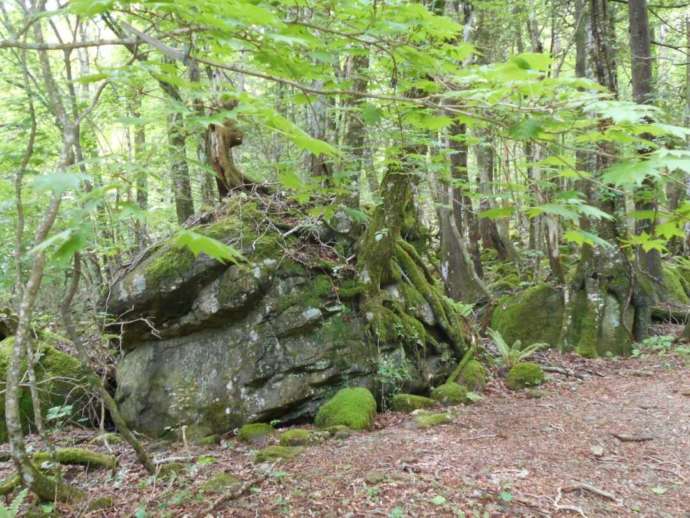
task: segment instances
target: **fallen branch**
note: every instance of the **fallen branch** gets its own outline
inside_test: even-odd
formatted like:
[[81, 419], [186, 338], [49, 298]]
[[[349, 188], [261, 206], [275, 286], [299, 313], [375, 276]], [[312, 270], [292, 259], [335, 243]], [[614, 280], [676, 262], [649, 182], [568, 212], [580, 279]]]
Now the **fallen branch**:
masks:
[[0, 482], [0, 496], [6, 495], [10, 493], [17, 487], [21, 484], [21, 480], [19, 475], [14, 475], [9, 478]]
[[574, 377], [581, 380], [585, 379], [583, 375], [578, 374], [572, 370], [560, 367], [547, 365], [541, 365], [543, 371], [552, 373], [556, 373], [571, 377]]
[[614, 502], [620, 505], [621, 502], [612, 494], [595, 487], [589, 484], [583, 483], [579, 483], [574, 485], [573, 485], [562, 488], [563, 491], [567, 492], [571, 492], [575, 491], [582, 490], [588, 491], [592, 493]]
[[629, 435], [612, 432], [611, 435], [617, 439], [622, 442], [641, 442], [652, 441], [655, 437], [648, 435]]
[[584, 518], [588, 518], [582, 509], [578, 507], [570, 505], [561, 505], [560, 503], [561, 497], [562, 499], [563, 488], [559, 487], [557, 491], [557, 495], [554, 501], [554, 508], [558, 511], [569, 511], [577, 513]]
[[46, 462], [55, 461], [61, 464], [72, 465], [81, 465], [89, 467], [101, 467], [110, 469], [114, 469], [117, 465], [117, 461], [116, 457], [80, 448], [59, 448], [55, 450], [54, 455], [50, 452], [38, 452], [33, 455], [33, 461], [39, 464]]
[[200, 514], [203, 516], [211, 515], [224, 503], [238, 498], [247, 492], [251, 487], [264, 481], [267, 477], [267, 475], [263, 475], [253, 479], [242, 484], [239, 488], [234, 491], [229, 492], [222, 495], [213, 502]]

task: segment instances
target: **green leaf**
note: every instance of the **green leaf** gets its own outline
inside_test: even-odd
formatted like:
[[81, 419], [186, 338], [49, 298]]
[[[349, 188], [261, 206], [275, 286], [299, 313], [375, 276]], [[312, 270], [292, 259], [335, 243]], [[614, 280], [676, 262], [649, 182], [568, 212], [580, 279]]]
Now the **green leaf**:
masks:
[[382, 111], [376, 106], [370, 103], [363, 103], [360, 108], [362, 119], [366, 124], [373, 125], [379, 122], [383, 115]]
[[565, 241], [575, 243], [581, 246], [586, 244], [591, 246], [612, 247], [613, 245], [595, 234], [581, 230], [570, 230], [564, 233], [564, 237]]
[[447, 499], [440, 495], [438, 495], [431, 499], [431, 503], [437, 506], [445, 505], [447, 503]]
[[497, 207], [485, 210], [479, 213], [479, 218], [494, 219], [494, 220], [506, 218], [511, 217], [516, 210], [512, 207]]
[[537, 119], [529, 118], [520, 122], [511, 128], [509, 130], [509, 135], [513, 138], [519, 140], [527, 140], [535, 138], [541, 133], [542, 129], [541, 123]]
[[179, 231], [174, 240], [175, 245], [179, 247], [186, 247], [196, 256], [202, 253], [220, 262], [230, 262], [235, 264], [246, 261], [242, 254], [235, 248], [222, 242], [187, 229]]
[[59, 172], [38, 176], [34, 182], [34, 186], [37, 190], [44, 191], [51, 191], [58, 194], [66, 192], [79, 190], [82, 181], [89, 178], [82, 174], [78, 174]]
[[667, 240], [671, 240], [673, 237], [685, 238], [685, 233], [680, 223], [676, 221], [670, 221], [656, 226], [655, 231], [657, 234]]

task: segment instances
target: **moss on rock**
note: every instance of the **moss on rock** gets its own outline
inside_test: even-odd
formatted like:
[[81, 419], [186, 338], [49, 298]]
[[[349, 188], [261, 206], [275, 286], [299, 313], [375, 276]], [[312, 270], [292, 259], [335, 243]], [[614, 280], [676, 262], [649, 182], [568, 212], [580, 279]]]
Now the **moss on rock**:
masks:
[[510, 369], [506, 378], [506, 385], [513, 390], [517, 390], [528, 387], [532, 387], [540, 385], [544, 382], [544, 373], [542, 369], [538, 364], [531, 362], [522, 362]]
[[[72, 405], [72, 410], [68, 417], [76, 417], [81, 411], [89, 398], [89, 392], [87, 379], [90, 374], [81, 364], [79, 360], [44, 343], [35, 343], [34, 348], [39, 358], [34, 370], [39, 388], [39, 395], [41, 403], [41, 410], [45, 417], [50, 408], [59, 406]], [[20, 387], [19, 396], [20, 415], [23, 427], [28, 430], [33, 426], [33, 405], [28, 387]], [[0, 343], [0, 389], [4, 394], [5, 386], [5, 377], [11, 351], [14, 344], [14, 338], [10, 337]], [[3, 395], [0, 399], [0, 442], [4, 442], [8, 439], [4, 417], [5, 399]], [[25, 363], [22, 367], [23, 376], [26, 369]]]
[[205, 493], [220, 493], [232, 487], [237, 485], [241, 482], [240, 479], [231, 474], [224, 472], [218, 472], [200, 486], [200, 490]]
[[238, 432], [238, 437], [242, 442], [251, 443], [256, 443], [267, 439], [274, 431], [273, 427], [269, 424], [265, 423], [248, 423], [241, 427]]
[[684, 305], [690, 304], [690, 298], [688, 295], [688, 287], [683, 277], [679, 271], [675, 266], [667, 264], [663, 264], [663, 279], [669, 301]]
[[432, 398], [442, 404], [448, 406], [461, 404], [467, 402], [467, 388], [457, 383], [451, 382], [439, 386], [433, 389], [431, 395]]
[[309, 444], [313, 442], [314, 438], [312, 437], [313, 433], [311, 431], [303, 429], [293, 429], [283, 432], [280, 436], [280, 444], [284, 446], [301, 446]]
[[391, 403], [391, 408], [393, 411], [404, 412], [411, 412], [415, 410], [432, 407], [436, 404], [436, 400], [422, 396], [410, 394], [401, 393], [393, 396]]
[[480, 392], [484, 389], [487, 381], [487, 373], [485, 368], [478, 360], [472, 359], [467, 362], [467, 363], [460, 373], [457, 379], [458, 383], [473, 391]]
[[376, 412], [376, 402], [372, 394], [368, 389], [360, 387], [354, 388], [347, 388], [339, 390], [334, 397], [320, 407], [315, 419], [315, 424], [320, 427], [331, 427], [337, 425], [344, 425], [356, 430], [368, 429], [373, 425]]
[[491, 327], [500, 332], [508, 344], [511, 344], [520, 339], [524, 345], [540, 342], [544, 342], [554, 346], [558, 345], [563, 317], [564, 306], [562, 294], [559, 290], [546, 284], [541, 284], [532, 287], [516, 295], [501, 298], [492, 316]]
[[275, 445], [273, 446], [269, 446], [258, 451], [255, 456], [255, 460], [257, 463], [275, 461], [283, 459], [291, 459], [298, 455], [302, 450], [303, 448], [286, 446]]
[[415, 423], [418, 428], [425, 429], [452, 422], [452, 418], [449, 414], [445, 413], [421, 413], [415, 416]]
[[90, 501], [87, 508], [89, 512], [99, 511], [111, 508], [114, 506], [114, 499], [110, 496], [102, 496], [94, 499]]

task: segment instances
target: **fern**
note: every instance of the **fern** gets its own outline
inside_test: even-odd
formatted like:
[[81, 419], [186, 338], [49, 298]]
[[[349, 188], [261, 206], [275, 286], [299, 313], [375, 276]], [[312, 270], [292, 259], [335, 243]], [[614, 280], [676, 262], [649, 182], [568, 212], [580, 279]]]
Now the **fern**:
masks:
[[509, 369], [524, 360], [528, 358], [541, 349], [549, 347], [550, 344], [538, 342], [523, 348], [520, 340], [516, 340], [510, 347], [507, 343], [500, 332], [489, 328], [488, 333], [495, 344], [499, 353], [502, 362], [505, 367]]
[[20, 507], [21, 507], [28, 494], [28, 489], [24, 489], [16, 496], [8, 507], [0, 503], [0, 518], [14, 518], [19, 516]]

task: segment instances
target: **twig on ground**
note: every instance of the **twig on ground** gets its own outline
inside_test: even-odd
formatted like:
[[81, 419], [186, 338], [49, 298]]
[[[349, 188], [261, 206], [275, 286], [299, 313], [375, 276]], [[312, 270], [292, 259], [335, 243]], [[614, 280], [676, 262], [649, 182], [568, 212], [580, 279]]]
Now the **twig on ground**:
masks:
[[622, 442], [642, 442], [651, 441], [655, 438], [650, 435], [630, 435], [613, 432], [610, 434], [617, 439]]
[[563, 488], [559, 487], [557, 491], [557, 495], [553, 502], [554, 508], [558, 511], [569, 511], [577, 513], [584, 518], [588, 518], [582, 509], [578, 507], [570, 505], [561, 505], [560, 503], [561, 497], [562, 499]]
[[262, 482], [268, 477], [264, 474], [244, 483], [237, 489], [224, 494], [219, 497], [208, 506], [201, 514], [203, 517], [213, 513], [214, 511], [224, 503], [238, 498], [248, 491], [251, 487]]
[[581, 490], [585, 490], [595, 494], [611, 501], [615, 503], [620, 505], [621, 502], [612, 494], [595, 487], [589, 484], [583, 483], [578, 483], [561, 489], [566, 492], [571, 492]]

